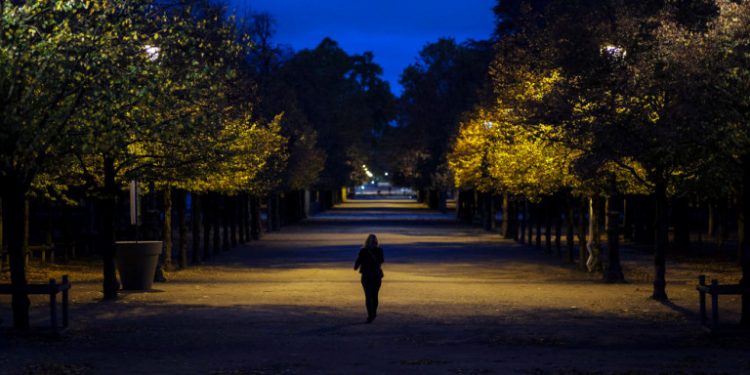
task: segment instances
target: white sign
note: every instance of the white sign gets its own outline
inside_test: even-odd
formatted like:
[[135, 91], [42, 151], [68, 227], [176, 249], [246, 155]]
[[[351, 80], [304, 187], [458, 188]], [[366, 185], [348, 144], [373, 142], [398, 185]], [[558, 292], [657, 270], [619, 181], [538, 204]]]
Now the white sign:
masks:
[[129, 185], [130, 197], [130, 225], [138, 225], [139, 197], [139, 193], [138, 184], [136, 180], [131, 180]]

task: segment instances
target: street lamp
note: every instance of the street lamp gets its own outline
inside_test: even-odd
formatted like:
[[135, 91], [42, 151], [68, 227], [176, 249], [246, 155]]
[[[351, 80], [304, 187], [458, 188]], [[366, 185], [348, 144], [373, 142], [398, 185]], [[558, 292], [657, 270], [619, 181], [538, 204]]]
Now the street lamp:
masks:
[[[140, 190], [136, 179], [130, 181], [129, 187], [130, 199], [130, 223], [136, 227], [136, 240], [138, 240], [139, 210], [140, 210], [139, 203], [139, 198]], [[159, 59], [160, 53], [160, 49], [159, 47], [147, 44], [142, 47], [147, 57], [151, 62], [155, 62]]]
[[150, 61], [154, 62], [159, 59], [160, 53], [160, 48], [156, 46], [150, 45], [144, 45], [144, 52], [145, 50], [147, 56]]
[[[605, 271], [605, 279], [611, 282], [615, 282], [624, 280], [620, 261], [619, 246], [619, 213], [615, 208], [615, 202], [618, 198], [618, 193], [616, 177], [614, 173], [610, 173], [609, 180], [608, 212], [605, 213], [608, 218], [606, 231], [608, 244], [607, 248], [609, 261]], [[609, 57], [611, 66], [612, 84], [610, 96], [610, 108], [613, 117], [617, 117], [617, 93], [620, 84], [627, 82], [627, 77], [623, 75], [627, 53], [626, 49], [620, 46], [609, 44], [601, 46], [601, 54]], [[594, 246], [599, 247], [598, 236], [589, 236], [593, 239], [588, 244], [590, 255], [589, 262], [598, 264], [601, 249], [593, 249]], [[593, 200], [590, 198], [590, 215], [592, 219], [590, 223], [590, 227], [594, 233], [595, 220], [592, 218], [595, 216]]]
[[625, 48], [611, 44], [607, 44], [602, 46], [600, 50], [602, 54], [610, 56], [617, 59], [623, 59], [627, 56], [627, 52]]

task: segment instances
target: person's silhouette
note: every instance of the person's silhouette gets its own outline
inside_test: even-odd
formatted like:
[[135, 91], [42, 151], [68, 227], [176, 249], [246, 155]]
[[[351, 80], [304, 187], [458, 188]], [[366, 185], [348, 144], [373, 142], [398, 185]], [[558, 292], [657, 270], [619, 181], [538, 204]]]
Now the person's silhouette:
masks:
[[358, 270], [361, 274], [361, 281], [365, 295], [367, 312], [368, 314], [367, 323], [371, 323], [375, 319], [378, 305], [378, 294], [381, 286], [383, 275], [381, 266], [384, 261], [383, 249], [379, 247], [377, 238], [374, 234], [370, 234], [367, 238], [364, 245], [360, 250], [354, 265], [354, 270]]

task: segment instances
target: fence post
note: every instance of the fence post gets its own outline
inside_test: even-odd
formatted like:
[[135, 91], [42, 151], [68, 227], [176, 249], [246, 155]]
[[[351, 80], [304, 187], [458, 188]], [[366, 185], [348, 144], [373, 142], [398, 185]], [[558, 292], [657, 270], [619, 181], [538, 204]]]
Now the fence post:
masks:
[[53, 335], [58, 333], [57, 321], [56, 300], [56, 290], [57, 286], [54, 278], [49, 280], [50, 306], [50, 316], [51, 328]]
[[62, 327], [67, 329], [69, 322], [68, 310], [68, 306], [69, 288], [70, 288], [68, 275], [63, 275], [62, 282], [65, 288], [62, 292]]

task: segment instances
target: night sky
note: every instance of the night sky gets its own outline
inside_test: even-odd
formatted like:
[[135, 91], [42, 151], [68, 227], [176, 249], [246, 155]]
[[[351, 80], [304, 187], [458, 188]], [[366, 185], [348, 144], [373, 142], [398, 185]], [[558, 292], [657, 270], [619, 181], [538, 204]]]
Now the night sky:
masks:
[[420, 49], [426, 44], [442, 37], [452, 37], [461, 42], [468, 39], [487, 39], [493, 31], [495, 18], [492, 10], [495, 0], [290, 0], [229, 0], [230, 10], [241, 16], [249, 11], [268, 12], [278, 21], [275, 42], [289, 46], [296, 50], [315, 47], [324, 37], [330, 37], [336, 41], [349, 53], [360, 53], [371, 50], [375, 55], [375, 61], [384, 68], [384, 78], [389, 81], [393, 92], [398, 95], [402, 90], [398, 82], [402, 69], [414, 62]]

